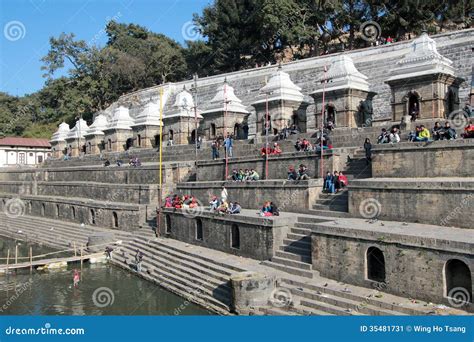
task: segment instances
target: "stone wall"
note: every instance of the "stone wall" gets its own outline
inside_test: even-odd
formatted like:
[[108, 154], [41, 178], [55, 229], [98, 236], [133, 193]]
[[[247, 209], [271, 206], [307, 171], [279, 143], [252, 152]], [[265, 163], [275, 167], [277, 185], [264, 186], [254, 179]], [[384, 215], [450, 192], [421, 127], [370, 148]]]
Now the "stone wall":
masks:
[[[308, 173], [311, 178], [315, 178], [319, 176], [320, 170], [320, 158], [316, 152], [296, 152], [294, 153], [284, 153], [279, 156], [269, 156], [268, 161], [268, 179], [276, 180], [277, 179], [287, 179], [287, 173], [289, 166], [293, 166], [297, 169], [300, 164], [306, 165], [308, 169]], [[225, 161], [221, 160], [200, 161], [197, 163], [196, 178], [197, 181], [222, 181], [225, 177]], [[259, 174], [261, 179], [265, 179], [265, 172], [266, 162], [264, 157], [231, 158], [228, 161], [228, 175], [231, 175], [233, 169], [255, 169]], [[324, 165], [324, 171], [343, 170], [344, 158], [329, 152], [325, 152], [323, 159]]]
[[[282, 244], [284, 238], [288, 231], [288, 226], [293, 224], [294, 220], [293, 218], [276, 217], [264, 218], [258, 216], [250, 217], [242, 215], [222, 215], [206, 212], [193, 212], [177, 209], [163, 209], [162, 223], [160, 229], [160, 235], [188, 243], [213, 249], [240, 256], [247, 257], [259, 260], [269, 260], [273, 255], [275, 249]], [[231, 233], [233, 224], [237, 225], [239, 230], [240, 240], [240, 248], [232, 248]], [[198, 240], [196, 234], [196, 227], [198, 218], [202, 223], [202, 240]], [[172, 228], [167, 232], [166, 225]]]
[[288, 181], [284, 180], [280, 181], [218, 182], [199, 182], [179, 183], [176, 188], [180, 194], [190, 194], [194, 196], [205, 206], [207, 206], [212, 195], [220, 196], [222, 185], [225, 185], [229, 195], [229, 201], [233, 202], [237, 201], [242, 207], [257, 210], [262, 206], [265, 201], [273, 201], [281, 211], [296, 212], [303, 212], [310, 208], [317, 198], [322, 189], [322, 180], [299, 181]]
[[416, 143], [390, 144], [376, 145], [373, 150], [374, 154], [372, 165], [372, 176], [375, 177], [447, 177], [470, 177], [474, 176], [474, 142], [470, 139], [465, 140], [460, 139], [452, 141], [437, 141], [429, 143]]
[[25, 195], [36, 195], [72, 198], [83, 198], [111, 202], [118, 202], [138, 204], [156, 204], [158, 200], [158, 191], [157, 186], [147, 185], [140, 185], [96, 183], [95, 184], [79, 182], [0, 182], [0, 193], [7, 193]]
[[[446, 241], [439, 237], [435, 238], [430, 236], [425, 237], [413, 236], [409, 231], [402, 237], [385, 232], [377, 232], [375, 227], [372, 231], [337, 227], [327, 227], [319, 226], [313, 229], [312, 238], [312, 257], [313, 269], [319, 271], [321, 276], [332, 278], [344, 283], [349, 283], [374, 289], [373, 296], [377, 293], [377, 288], [384, 292], [393, 293], [404, 297], [413, 298], [450, 305], [447, 299], [445, 275], [445, 266], [447, 261], [451, 259], [458, 259], [465, 263], [470, 269], [470, 277], [474, 280], [474, 256], [472, 252], [472, 242]], [[367, 251], [369, 247], [376, 247], [382, 251], [384, 259], [386, 280], [384, 284], [368, 279], [368, 272]], [[462, 308], [472, 312], [474, 308], [472, 304]], [[451, 237], [446, 235], [447, 240]], [[471, 297], [473, 292], [471, 288]]]
[[471, 214], [474, 208], [474, 178], [433, 178], [403, 179], [375, 178], [377, 179], [353, 180], [349, 186], [349, 211], [353, 216], [369, 218], [377, 217], [382, 220], [400, 221], [426, 223], [451, 227], [474, 228]]
[[[146, 214], [147, 206], [143, 206], [121, 203], [109, 203], [86, 200], [74, 199], [55, 199], [50, 197], [38, 196], [14, 196], [7, 194], [0, 194], [0, 202], [4, 212], [12, 212], [13, 215], [20, 215], [24, 214], [34, 216], [44, 217], [57, 220], [61, 220], [89, 225], [94, 225], [127, 231], [131, 231], [139, 229], [141, 224], [147, 220]], [[19, 211], [12, 211], [16, 209], [8, 205], [16, 206], [16, 208], [24, 207]], [[13, 198], [14, 203], [10, 204], [9, 200]], [[117, 219], [115, 222], [114, 215], [116, 215]]]

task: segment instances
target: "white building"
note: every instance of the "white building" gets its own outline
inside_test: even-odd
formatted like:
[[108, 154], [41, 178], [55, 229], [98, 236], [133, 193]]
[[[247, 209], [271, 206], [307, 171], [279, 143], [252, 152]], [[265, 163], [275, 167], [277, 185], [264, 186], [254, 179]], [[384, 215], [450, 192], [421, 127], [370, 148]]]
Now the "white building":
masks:
[[42, 163], [46, 159], [51, 156], [51, 146], [47, 139], [39, 139], [15, 137], [7, 137], [0, 140], [0, 167], [23, 165], [34, 166]]

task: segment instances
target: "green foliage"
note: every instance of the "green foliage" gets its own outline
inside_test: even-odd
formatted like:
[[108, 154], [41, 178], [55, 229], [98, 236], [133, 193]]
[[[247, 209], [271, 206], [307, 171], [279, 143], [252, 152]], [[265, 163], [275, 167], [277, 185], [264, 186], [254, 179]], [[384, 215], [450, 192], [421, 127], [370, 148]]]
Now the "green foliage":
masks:
[[[16, 97], [0, 92], [0, 133], [4, 135], [21, 135], [35, 137], [49, 137], [62, 120], [72, 125], [78, 115], [90, 122], [95, 112], [106, 108], [123, 94], [166, 82], [172, 82], [191, 78], [195, 72], [201, 77], [226, 72], [240, 70], [268, 63], [316, 56], [326, 51], [334, 51], [342, 48], [353, 49], [367, 46], [371, 43], [362, 39], [359, 31], [362, 24], [367, 21], [374, 21], [380, 25], [383, 37], [400, 38], [418, 34], [424, 29], [432, 33], [471, 26], [472, 1], [365, 0], [216, 0], [199, 14], [194, 14], [194, 23], [205, 40], [187, 41], [184, 47], [162, 34], [152, 32], [142, 26], [111, 21], [106, 25], [107, 42], [104, 47], [89, 46], [85, 41], [76, 39], [73, 33], [64, 33], [50, 39], [50, 48], [46, 56], [42, 58], [46, 81], [44, 87], [36, 93], [21, 97]], [[69, 75], [65, 77], [54, 78], [57, 72], [67, 68]]]

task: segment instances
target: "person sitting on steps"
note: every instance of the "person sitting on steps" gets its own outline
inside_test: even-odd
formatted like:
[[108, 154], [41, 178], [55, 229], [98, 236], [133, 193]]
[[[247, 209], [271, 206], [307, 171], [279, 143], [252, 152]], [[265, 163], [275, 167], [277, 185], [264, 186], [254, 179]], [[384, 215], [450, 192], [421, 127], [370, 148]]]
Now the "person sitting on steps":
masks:
[[290, 166], [288, 171], [288, 175], [287, 179], [289, 180], [296, 181], [298, 178], [298, 174], [295, 170], [293, 166]]

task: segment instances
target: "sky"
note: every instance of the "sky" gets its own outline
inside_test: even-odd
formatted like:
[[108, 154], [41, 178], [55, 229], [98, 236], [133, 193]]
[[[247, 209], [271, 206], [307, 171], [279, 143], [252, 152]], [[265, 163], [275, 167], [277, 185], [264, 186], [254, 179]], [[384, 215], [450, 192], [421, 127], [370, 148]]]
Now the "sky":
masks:
[[[200, 38], [193, 29], [192, 20], [193, 13], [202, 13], [202, 9], [212, 2], [211, 0], [0, 0], [0, 91], [19, 96], [32, 93], [42, 88], [45, 82], [44, 73], [41, 69], [42, 63], [40, 59], [48, 53], [50, 36], [58, 37], [62, 32], [75, 34], [77, 39], [82, 39], [91, 44], [101, 46], [105, 45], [107, 38], [104, 29], [108, 20], [115, 20], [122, 23], [133, 23], [146, 27], [151, 31], [164, 34], [183, 44], [185, 40], [194, 40]], [[67, 69], [57, 75], [67, 74]]]

